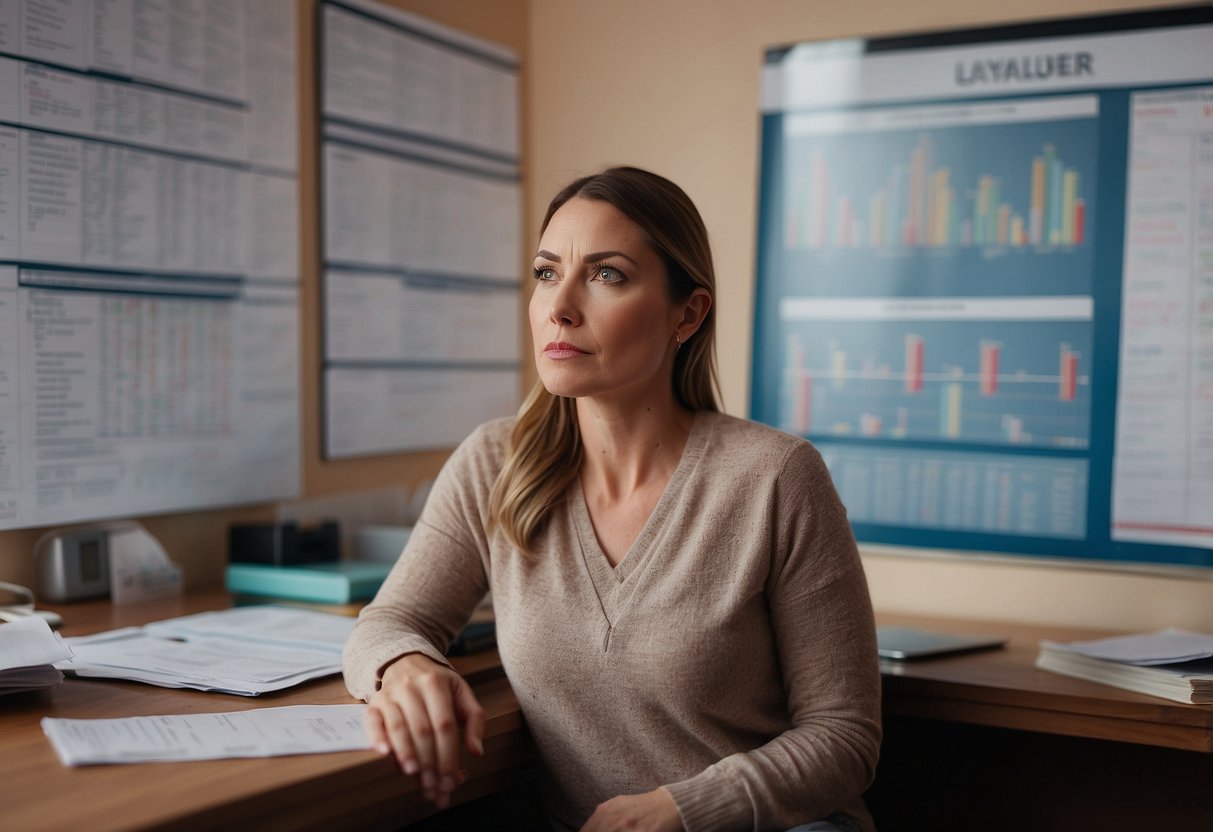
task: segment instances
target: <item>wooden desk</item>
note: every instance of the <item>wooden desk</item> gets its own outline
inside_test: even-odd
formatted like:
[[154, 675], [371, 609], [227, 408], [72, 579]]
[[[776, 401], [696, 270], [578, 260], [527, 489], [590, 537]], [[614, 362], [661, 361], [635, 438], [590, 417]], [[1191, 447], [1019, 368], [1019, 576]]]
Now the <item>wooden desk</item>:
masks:
[[[0, 829], [19, 832], [74, 829], [89, 830], [254, 828], [259, 829], [322, 829], [396, 828], [434, 813], [411, 778], [403, 777], [394, 762], [369, 751], [257, 759], [67, 768], [61, 765], [38, 725], [42, 717], [86, 718], [238, 711], [267, 706], [352, 703], [339, 676], [254, 698], [163, 688], [128, 682], [69, 679], [53, 690], [0, 698]], [[471, 778], [453, 795], [457, 803], [505, 788], [533, 756], [516, 703], [494, 652], [456, 659], [454, 663], [471, 681], [487, 713], [484, 758], [464, 760]], [[120, 607], [98, 602], [60, 607], [66, 621], [64, 635], [77, 635], [228, 606], [227, 593], [214, 592], [171, 601]]]
[[[867, 797], [882, 830], [961, 829], [1213, 829], [1213, 707], [1187, 706], [1036, 670], [1032, 664], [1041, 637], [1066, 640], [1107, 634], [1091, 631], [878, 615], [879, 624], [1011, 636], [1008, 649], [884, 667], [885, 742], [876, 784]], [[241, 710], [273, 705], [351, 702], [336, 677], [256, 699], [167, 689], [126, 682], [69, 680], [53, 691], [0, 699], [0, 830], [203, 828], [397, 828], [432, 813], [410, 778], [403, 778], [391, 761], [366, 752], [259, 759], [66, 769], [59, 763], [38, 724], [43, 715], [78, 718]], [[457, 660], [459, 670], [469, 676], [487, 713], [485, 759], [466, 761], [472, 779], [455, 793], [463, 801], [506, 787], [533, 757], [517, 706], [493, 653]], [[63, 608], [70, 636], [225, 606], [228, 596], [220, 592], [159, 604], [121, 608], [99, 603]]]
[[924, 661], [882, 664], [885, 739], [875, 785], [866, 797], [882, 831], [899, 830], [1139, 830], [1144, 829], [1213, 830], [1213, 706], [1186, 705], [1035, 669], [1034, 664], [1040, 639], [1075, 640], [1108, 636], [1108, 632], [878, 614], [880, 625], [915, 626], [938, 631], [1010, 636], [1006, 649]]

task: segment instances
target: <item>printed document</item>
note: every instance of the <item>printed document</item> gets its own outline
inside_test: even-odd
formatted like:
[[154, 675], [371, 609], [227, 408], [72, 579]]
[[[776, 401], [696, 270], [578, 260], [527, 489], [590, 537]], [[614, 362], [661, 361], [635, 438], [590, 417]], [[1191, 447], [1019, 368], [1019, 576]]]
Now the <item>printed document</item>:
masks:
[[251, 696], [286, 688], [309, 680], [340, 673], [341, 647], [353, 626], [352, 617], [269, 605], [232, 609], [192, 615], [65, 640], [74, 653], [74, 660], [58, 662], [55, 667], [82, 677], [127, 679], [165, 687], [187, 688]]
[[231, 758], [260, 757], [370, 749], [363, 725], [364, 704], [290, 706], [226, 713], [151, 716], [108, 719], [68, 719], [44, 718], [40, 724], [63, 764], [70, 766], [157, 761], [191, 761]]
[[286, 646], [305, 647], [313, 649], [331, 649], [339, 654], [356, 621], [353, 617], [273, 605], [257, 605], [202, 613], [149, 623], [143, 628], [153, 635], [186, 638], [201, 636], [230, 638]]

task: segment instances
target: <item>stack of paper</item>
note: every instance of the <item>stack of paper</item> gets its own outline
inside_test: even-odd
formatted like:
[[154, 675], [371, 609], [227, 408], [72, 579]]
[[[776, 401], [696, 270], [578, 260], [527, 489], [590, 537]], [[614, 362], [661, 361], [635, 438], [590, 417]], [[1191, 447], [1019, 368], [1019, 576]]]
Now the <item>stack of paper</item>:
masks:
[[1184, 703], [1213, 704], [1213, 636], [1172, 628], [1149, 634], [1124, 636], [1081, 642], [1061, 643], [1043, 640], [1035, 666], [1042, 669]]
[[63, 674], [53, 666], [54, 662], [71, 658], [72, 652], [42, 618], [31, 616], [0, 626], [0, 695], [54, 686], [62, 682]]
[[55, 666], [78, 676], [132, 680], [165, 687], [188, 688], [250, 696], [290, 687], [308, 680], [339, 673], [341, 648], [354, 624], [354, 619], [325, 613], [272, 606], [231, 609], [151, 623], [141, 628], [127, 628], [66, 640], [76, 657]]

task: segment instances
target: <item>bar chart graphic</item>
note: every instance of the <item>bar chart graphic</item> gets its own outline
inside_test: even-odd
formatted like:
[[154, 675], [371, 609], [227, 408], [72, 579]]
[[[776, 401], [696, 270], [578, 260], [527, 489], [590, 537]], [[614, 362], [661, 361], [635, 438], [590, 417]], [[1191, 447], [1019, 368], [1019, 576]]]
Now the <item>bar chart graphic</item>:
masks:
[[1085, 448], [1089, 444], [1091, 325], [1089, 321], [935, 321], [819, 322], [793, 327], [787, 335], [780, 427], [801, 435], [954, 442], [1058, 448]]
[[1022, 290], [1026, 294], [1091, 292], [1098, 154], [1098, 103], [1092, 96], [1064, 96], [979, 104], [867, 108], [846, 111], [797, 113], [786, 116], [781, 138], [781, 185], [778, 196], [779, 220], [771, 242], [779, 248], [779, 265], [790, 288], [803, 292], [895, 294], [906, 292], [1001, 294]]
[[[936, 143], [930, 134], [921, 135], [906, 158], [891, 163], [884, 178], [875, 189], [860, 197], [848, 189], [848, 167], [840, 160], [832, 160], [827, 147], [819, 146], [810, 149], [808, 167], [789, 192], [786, 244], [791, 249], [990, 246], [1007, 247], [1077, 246], [1086, 241], [1086, 204], [1080, 171], [1059, 157], [1056, 146], [1047, 142], [1008, 177], [980, 171], [973, 182], [958, 182], [951, 166], [938, 159]], [[1008, 200], [1010, 192], [1028, 194], [1023, 205]], [[1019, 180], [1017, 189], [1010, 187], [1013, 179]]]

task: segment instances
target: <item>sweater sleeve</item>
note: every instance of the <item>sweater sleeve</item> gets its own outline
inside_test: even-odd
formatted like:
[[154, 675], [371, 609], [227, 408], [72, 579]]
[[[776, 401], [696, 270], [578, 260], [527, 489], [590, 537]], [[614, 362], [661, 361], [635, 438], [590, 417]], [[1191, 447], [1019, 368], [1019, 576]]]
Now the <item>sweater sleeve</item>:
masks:
[[493, 440], [504, 430], [497, 422], [478, 429], [457, 448], [438, 476], [407, 545], [372, 602], [363, 608], [343, 651], [343, 671], [347, 688], [354, 697], [366, 700], [379, 688], [383, 669], [394, 660], [408, 653], [419, 653], [446, 665], [445, 650], [488, 589], [488, 544], [486, 528], [488, 495], [499, 466], [499, 443]]
[[865, 816], [859, 798], [874, 776], [881, 735], [880, 684], [873, 615], [860, 559], [845, 513], [823, 461], [812, 446], [805, 442], [792, 450], [777, 481], [772, 501], [773, 548], [767, 600], [788, 702], [789, 729], [754, 750], [728, 756], [692, 778], [668, 786], [688, 831], [738, 829], [784, 829], [850, 808]]

